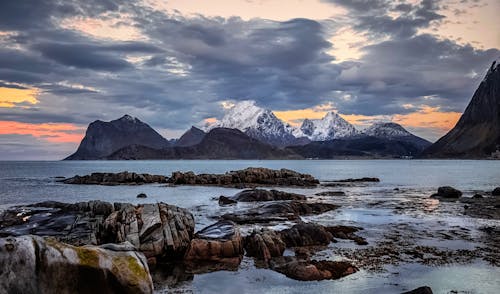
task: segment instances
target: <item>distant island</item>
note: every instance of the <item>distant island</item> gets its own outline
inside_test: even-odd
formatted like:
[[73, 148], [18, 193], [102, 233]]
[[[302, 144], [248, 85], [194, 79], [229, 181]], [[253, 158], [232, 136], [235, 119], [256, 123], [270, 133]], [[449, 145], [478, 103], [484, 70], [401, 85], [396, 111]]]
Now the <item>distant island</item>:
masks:
[[456, 126], [434, 144], [409, 132], [400, 125], [392, 122], [377, 122], [361, 132], [335, 112], [329, 112], [322, 119], [314, 120], [305, 119], [299, 128], [294, 128], [276, 117], [271, 110], [258, 107], [253, 101], [243, 101], [233, 106], [222, 119], [202, 130], [193, 126], [178, 139], [168, 141], [147, 124], [137, 118], [127, 115], [109, 122], [95, 121], [88, 126], [86, 134], [75, 153], [69, 156], [64, 160], [129, 160], [152, 159], [310, 159], [361, 158], [472, 158], [479, 159], [499, 156], [500, 138], [500, 66], [498, 61], [494, 61], [484, 79], [479, 86]]

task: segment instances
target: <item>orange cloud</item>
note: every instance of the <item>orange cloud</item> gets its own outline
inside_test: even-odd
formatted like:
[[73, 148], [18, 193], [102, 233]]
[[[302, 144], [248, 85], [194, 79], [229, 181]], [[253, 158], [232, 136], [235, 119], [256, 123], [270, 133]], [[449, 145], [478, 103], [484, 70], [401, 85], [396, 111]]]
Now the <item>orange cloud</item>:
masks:
[[5, 107], [9, 108], [17, 106], [15, 104], [23, 103], [36, 104], [39, 102], [37, 98], [40, 91], [37, 89], [22, 89], [14, 88], [0, 87], [0, 107]]
[[406, 114], [402, 114], [394, 115], [393, 121], [402, 125], [406, 127], [421, 128], [430, 128], [438, 130], [445, 132], [449, 130], [454, 127], [461, 115], [461, 113], [457, 112], [442, 112], [439, 107], [432, 107], [424, 105], [418, 111]]
[[0, 135], [30, 135], [50, 142], [65, 143], [77, 143], [81, 141], [85, 132], [85, 128], [73, 124], [65, 123], [47, 123], [35, 124], [10, 121], [0, 121]]

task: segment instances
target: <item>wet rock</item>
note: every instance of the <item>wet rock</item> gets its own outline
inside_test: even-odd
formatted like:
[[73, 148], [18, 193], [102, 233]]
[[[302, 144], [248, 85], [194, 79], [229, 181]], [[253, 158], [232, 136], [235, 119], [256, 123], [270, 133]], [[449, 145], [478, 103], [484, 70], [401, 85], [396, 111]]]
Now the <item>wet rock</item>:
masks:
[[402, 294], [433, 294], [433, 293], [430, 287], [426, 286], [422, 286], [424, 287], [420, 287], [413, 290], [401, 293]]
[[343, 239], [347, 239], [355, 241], [357, 245], [367, 245], [368, 243], [365, 239], [355, 234], [354, 233], [362, 229], [362, 228], [351, 226], [347, 226], [337, 225], [339, 226], [334, 226], [326, 227], [326, 230], [332, 234], [335, 238]]
[[153, 183], [166, 183], [167, 179], [166, 177], [161, 175], [139, 174], [138, 173], [123, 171], [125, 172], [113, 173], [93, 173], [89, 175], [81, 176], [76, 175], [76, 176], [60, 181], [67, 184], [78, 184], [101, 185], [131, 185]]
[[500, 219], [500, 197], [493, 197], [473, 198], [463, 197], [459, 199], [462, 202], [468, 204], [468, 206], [464, 213], [466, 215], [477, 218], [490, 219]]
[[137, 198], [147, 198], [147, 195], [145, 193], [141, 193], [137, 195]]
[[497, 187], [490, 193], [494, 196], [500, 196], [500, 187]]
[[0, 239], [0, 292], [5, 293], [153, 293], [153, 286], [150, 274], [143, 254], [134, 250], [133, 246], [125, 244], [105, 248], [94, 246], [88, 246], [78, 247], [35, 236], [27, 235], [18, 237], [11, 237]]
[[258, 259], [262, 260], [266, 263], [274, 257], [282, 256], [286, 246], [285, 242], [281, 239], [281, 235], [273, 230], [265, 229], [255, 230], [249, 235], [244, 239], [244, 245], [246, 252], [247, 256], [254, 257]]
[[245, 190], [234, 195], [231, 199], [235, 200], [239, 202], [248, 202], [269, 201], [292, 200], [307, 200], [305, 195], [274, 190], [254, 189], [248, 189], [250, 190]]
[[350, 182], [380, 182], [380, 179], [375, 177], [364, 177], [360, 178], [351, 178], [334, 181], [337, 182], [343, 183]]
[[184, 258], [186, 262], [190, 263], [205, 262], [213, 262], [220, 263], [239, 264], [243, 256], [243, 243], [241, 235], [236, 224], [230, 221], [220, 221], [207, 227], [196, 233], [194, 238], [191, 241], [189, 249], [186, 253]]
[[168, 182], [175, 185], [205, 185], [228, 186], [241, 188], [242, 187], [271, 186], [315, 186], [320, 182], [309, 174], [302, 174], [291, 170], [285, 169], [275, 170], [264, 168], [248, 168], [243, 170], [232, 171], [224, 174], [199, 174], [197, 175], [192, 172], [174, 172], [169, 179]]
[[220, 206], [236, 204], [237, 202], [238, 201], [234, 200], [231, 198], [224, 196], [220, 196], [218, 200], [218, 202]]
[[458, 199], [462, 194], [462, 192], [452, 187], [448, 186], [438, 187], [438, 192], [430, 196], [432, 197], [430, 198], [447, 199]]
[[345, 192], [341, 191], [323, 191], [325, 192], [320, 192], [315, 194], [315, 195], [320, 196], [344, 196], [346, 195]]
[[289, 256], [274, 258], [271, 261], [271, 268], [276, 271], [281, 273], [292, 279], [304, 281], [322, 280], [329, 279], [337, 279], [354, 273], [358, 271], [358, 269], [349, 263], [344, 261], [314, 261], [302, 260]]
[[221, 215], [223, 219], [230, 220], [240, 224], [265, 223], [275, 221], [297, 220], [302, 215], [320, 214], [338, 208], [339, 206], [327, 203], [298, 201], [267, 203], [255, 208], [243, 211]]
[[292, 228], [283, 230], [280, 233], [282, 239], [287, 247], [311, 246], [318, 245], [327, 245], [332, 242], [333, 238], [332, 234], [326, 230], [324, 226], [312, 223], [301, 223], [293, 226]]
[[194, 232], [194, 219], [192, 214], [188, 210], [163, 203], [147, 204], [135, 206], [129, 205], [120, 205], [120, 209], [114, 212], [106, 218], [103, 225], [102, 240], [106, 242], [112, 242], [114, 243], [128, 241], [138, 248], [148, 257], [169, 258], [182, 258], [189, 246]]
[[481, 199], [484, 197], [480, 194], [474, 194], [472, 197], [472, 198], [477, 199]]

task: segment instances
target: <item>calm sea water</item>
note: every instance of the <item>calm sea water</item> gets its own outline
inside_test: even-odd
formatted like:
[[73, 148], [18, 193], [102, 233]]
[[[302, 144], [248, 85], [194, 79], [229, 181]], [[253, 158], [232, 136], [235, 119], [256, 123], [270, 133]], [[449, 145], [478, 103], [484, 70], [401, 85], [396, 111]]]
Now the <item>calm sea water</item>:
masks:
[[[250, 167], [286, 168], [311, 174], [322, 181], [362, 177], [378, 177], [382, 182], [341, 188], [347, 193], [346, 197], [331, 198], [333, 202], [342, 206], [338, 210], [304, 219], [326, 225], [346, 224], [364, 227], [363, 235], [373, 245], [388, 226], [401, 223], [408, 223], [420, 227], [423, 231], [444, 230], [454, 226], [464, 227], [474, 232], [482, 225], [500, 225], [499, 221], [467, 218], [452, 212], [464, 209], [460, 203], [445, 205], [446, 210], [435, 209], [436, 202], [429, 202], [430, 207], [409, 207], [395, 214], [394, 206], [405, 205], [407, 199], [421, 199], [415, 202], [427, 204], [426, 200], [439, 186], [448, 185], [453, 186], [463, 191], [465, 196], [471, 196], [477, 191], [489, 191], [500, 185], [500, 161], [448, 160], [313, 160], [291, 161], [201, 161], [102, 161], [0, 162], [0, 210], [13, 205], [52, 200], [70, 203], [97, 199], [113, 202], [165, 202], [190, 209], [195, 217], [197, 230], [215, 221], [213, 217], [235, 208], [218, 206], [214, 197], [221, 195], [230, 196], [241, 190], [231, 188], [182, 186], [176, 187], [167, 187], [163, 184], [131, 186], [68, 185], [57, 182], [56, 177], [68, 177], [96, 172], [117, 172], [124, 171], [168, 175], [175, 171], [193, 171], [197, 173], [220, 173]], [[207, 293], [333, 293], [397, 293], [424, 285], [432, 286], [434, 293], [448, 293], [454, 289], [462, 293], [497, 293], [500, 288], [500, 269], [480, 261], [470, 264], [454, 264], [438, 267], [431, 267], [418, 264], [403, 264], [395, 267], [389, 266], [384, 273], [360, 272], [336, 281], [306, 282], [295, 281], [273, 271], [252, 267], [250, 259], [245, 259], [238, 272], [221, 271], [193, 276], [194, 280], [185, 282], [179, 286], [188, 291]], [[457, 242], [425, 239], [414, 241], [422, 244], [455, 249], [471, 249], [481, 244], [462, 241]], [[312, 189], [282, 188], [289, 191], [302, 193], [314, 199], [314, 194], [325, 189], [320, 187]], [[138, 193], [147, 193], [148, 199], [136, 199]], [[169, 288], [160, 289], [156, 292], [168, 294]], [[392, 190], [397, 187], [402, 191], [397, 193]], [[343, 246], [341, 241], [334, 246]]]

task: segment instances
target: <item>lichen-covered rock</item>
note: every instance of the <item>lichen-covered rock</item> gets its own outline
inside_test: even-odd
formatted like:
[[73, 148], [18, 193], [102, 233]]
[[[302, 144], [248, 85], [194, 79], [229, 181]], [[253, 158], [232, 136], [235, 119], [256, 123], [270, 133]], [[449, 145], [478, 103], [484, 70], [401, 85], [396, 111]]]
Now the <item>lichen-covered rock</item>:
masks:
[[254, 189], [250, 189], [239, 192], [230, 199], [240, 202], [248, 202], [269, 201], [292, 200], [307, 200], [305, 195], [274, 190]]
[[316, 186], [320, 182], [310, 175], [298, 173], [298, 172], [286, 169], [275, 170], [264, 168], [254, 168], [250, 167], [243, 170], [231, 171], [224, 174], [199, 174], [197, 175], [192, 172], [174, 172], [168, 180], [169, 183], [177, 185], [208, 185], [227, 186], [244, 187], [267, 186]]
[[89, 175], [81, 176], [76, 175], [76, 176], [62, 180], [60, 181], [67, 184], [77, 184], [100, 185], [131, 185], [153, 183], [166, 183], [167, 179], [164, 175], [153, 175], [144, 173], [140, 174], [133, 172], [123, 171], [125, 172], [113, 173], [93, 173]]
[[243, 243], [241, 235], [237, 226], [232, 221], [220, 221], [203, 229], [195, 234], [195, 238], [192, 239], [189, 249], [185, 255], [185, 261], [190, 262], [213, 262], [237, 264], [240, 264], [243, 254]]
[[327, 245], [332, 242], [333, 238], [332, 234], [326, 230], [324, 226], [312, 223], [301, 223], [293, 226], [292, 228], [283, 230], [280, 233], [282, 239], [285, 243], [287, 247], [311, 246], [316, 245]]
[[78, 247], [31, 235], [4, 238], [0, 239], [0, 293], [149, 293], [153, 292], [152, 280], [143, 254], [136, 251], [133, 246], [125, 244], [119, 245], [114, 244], [106, 247], [88, 246]]
[[254, 257], [258, 259], [262, 260], [267, 263], [271, 258], [275, 257], [282, 256], [286, 246], [285, 242], [281, 239], [281, 235], [273, 230], [267, 229], [262, 229], [260, 230], [255, 230], [249, 235], [245, 237], [244, 244], [247, 256]]
[[244, 211], [239, 211], [222, 215], [222, 219], [230, 220], [240, 224], [265, 223], [276, 221], [296, 220], [300, 218], [300, 216], [305, 215], [319, 214], [338, 208], [339, 206], [333, 204], [317, 202], [295, 201], [289, 201], [285, 202], [280, 202], [266, 203], [258, 207]]

